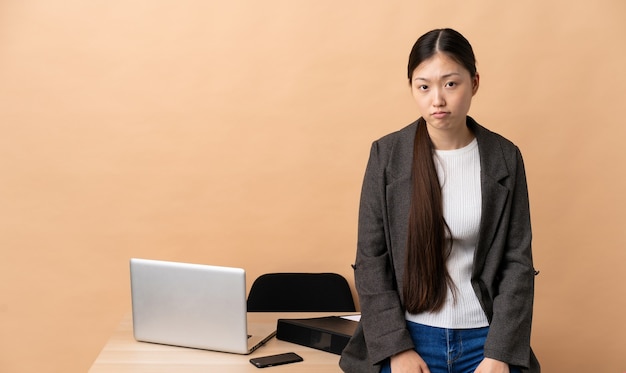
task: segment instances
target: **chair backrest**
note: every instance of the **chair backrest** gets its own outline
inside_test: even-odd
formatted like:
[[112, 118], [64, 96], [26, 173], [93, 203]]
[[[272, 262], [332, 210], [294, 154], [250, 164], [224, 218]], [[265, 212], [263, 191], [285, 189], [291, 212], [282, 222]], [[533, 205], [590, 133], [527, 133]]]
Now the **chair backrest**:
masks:
[[259, 276], [253, 283], [247, 301], [248, 312], [352, 312], [356, 311], [353, 297], [347, 280], [341, 275], [334, 273], [270, 273]]

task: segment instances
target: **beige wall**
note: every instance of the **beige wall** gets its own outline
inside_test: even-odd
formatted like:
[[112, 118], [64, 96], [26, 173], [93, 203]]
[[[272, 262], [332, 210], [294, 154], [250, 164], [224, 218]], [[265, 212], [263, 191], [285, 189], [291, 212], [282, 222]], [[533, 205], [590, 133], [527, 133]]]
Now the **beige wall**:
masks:
[[0, 372], [85, 372], [122, 316], [130, 311], [127, 259], [133, 256], [246, 267], [249, 281], [267, 271], [336, 271], [352, 279], [350, 264], [354, 258], [358, 196], [371, 141], [414, 120], [416, 115], [405, 80], [406, 57], [415, 37], [433, 27], [451, 26], [466, 34], [476, 49], [482, 81], [471, 114], [486, 126], [514, 140], [524, 152], [530, 187], [536, 265], [541, 271], [537, 284], [533, 343], [546, 372], [621, 372], [626, 370], [624, 263], [626, 258], [624, 117], [626, 76], [626, 3], [620, 0], [573, 1], [277, 1], [118, 1], [1, 1], [0, 7]]

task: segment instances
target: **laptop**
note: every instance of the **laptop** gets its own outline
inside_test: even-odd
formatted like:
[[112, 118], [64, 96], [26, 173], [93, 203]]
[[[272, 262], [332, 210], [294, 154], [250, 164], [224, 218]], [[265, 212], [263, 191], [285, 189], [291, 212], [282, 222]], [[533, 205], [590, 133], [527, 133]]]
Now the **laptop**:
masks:
[[242, 354], [249, 354], [271, 339], [276, 333], [276, 324], [247, 324], [247, 315], [245, 269], [236, 268], [132, 258], [130, 263], [131, 290], [134, 338], [138, 341]]

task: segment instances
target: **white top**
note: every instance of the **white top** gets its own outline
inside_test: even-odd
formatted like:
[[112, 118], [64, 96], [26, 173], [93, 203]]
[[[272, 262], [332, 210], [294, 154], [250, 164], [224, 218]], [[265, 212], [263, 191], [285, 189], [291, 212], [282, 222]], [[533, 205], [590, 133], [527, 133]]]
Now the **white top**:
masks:
[[473, 266], [474, 253], [478, 238], [481, 216], [482, 205], [480, 171], [480, 159], [477, 142], [475, 138], [471, 143], [462, 148], [453, 150], [436, 150], [434, 158], [442, 190], [444, 216], [452, 236], [452, 243], [451, 252], [447, 262], [448, 271], [456, 287], [456, 300], [452, 290], [448, 289], [447, 299], [442, 309], [436, 312], [425, 312], [418, 314], [412, 314], [406, 313], [406, 319], [413, 322], [436, 327], [454, 329], [474, 328], [488, 326], [488, 320], [470, 283]]

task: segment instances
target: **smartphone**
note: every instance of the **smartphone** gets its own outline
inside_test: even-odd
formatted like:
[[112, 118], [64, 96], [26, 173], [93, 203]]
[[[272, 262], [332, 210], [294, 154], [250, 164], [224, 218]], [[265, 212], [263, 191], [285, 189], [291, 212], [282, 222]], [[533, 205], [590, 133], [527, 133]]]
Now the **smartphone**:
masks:
[[285, 364], [299, 362], [303, 361], [303, 358], [295, 353], [291, 352], [286, 353], [255, 358], [250, 359], [250, 362], [257, 367], [260, 368], [268, 367]]

